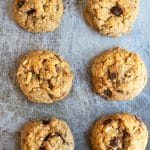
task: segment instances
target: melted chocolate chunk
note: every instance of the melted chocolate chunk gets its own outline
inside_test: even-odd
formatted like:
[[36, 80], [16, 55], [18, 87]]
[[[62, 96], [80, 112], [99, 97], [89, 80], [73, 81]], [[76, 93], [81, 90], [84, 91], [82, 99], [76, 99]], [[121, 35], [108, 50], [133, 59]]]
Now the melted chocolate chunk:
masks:
[[123, 133], [123, 138], [122, 136], [123, 140], [122, 147], [124, 150], [126, 146], [126, 142], [125, 142], [127, 137], [130, 135], [125, 131], [127, 130], [124, 130]]
[[51, 90], [53, 87], [53, 86], [50, 80], [49, 79], [48, 85]]
[[112, 95], [112, 91], [111, 93], [110, 89], [106, 89], [108, 90], [104, 90], [104, 95], [108, 96], [109, 97], [113, 96]]
[[104, 121], [103, 124], [104, 125], [105, 125], [109, 124], [112, 120], [113, 119], [108, 119]]
[[117, 78], [118, 74], [119, 73], [109, 73], [108, 76], [110, 80], [113, 80]]
[[51, 135], [52, 134], [48, 134], [44, 139], [44, 141], [47, 141], [49, 137], [50, 139]]
[[44, 63], [48, 60], [46, 59], [44, 59], [43, 62]]
[[18, 3], [18, 7], [21, 8], [24, 4], [24, 0], [20, 0]]
[[123, 90], [117, 90], [117, 92], [123, 94]]
[[60, 70], [60, 69], [56, 63], [55, 66], [56, 72], [59, 72]]
[[30, 15], [36, 12], [36, 10], [34, 9], [29, 9], [31, 10], [27, 11], [27, 14]]
[[115, 136], [114, 138], [110, 140], [110, 146], [115, 147], [119, 146], [118, 145], [118, 140]]
[[115, 16], [119, 17], [123, 12], [121, 8], [117, 5], [111, 8], [111, 14], [112, 12]]
[[126, 131], [125, 129], [123, 132], [123, 139], [124, 139], [130, 135], [126, 132]]
[[49, 120], [42, 120], [42, 122], [44, 125], [48, 125], [49, 124]]

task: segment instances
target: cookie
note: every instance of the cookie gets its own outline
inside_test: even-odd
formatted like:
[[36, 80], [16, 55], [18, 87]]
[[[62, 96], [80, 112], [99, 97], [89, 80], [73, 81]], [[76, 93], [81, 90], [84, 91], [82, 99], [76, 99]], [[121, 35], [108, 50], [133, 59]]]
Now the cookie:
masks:
[[74, 142], [72, 134], [70, 129], [66, 122], [62, 120], [55, 118], [53, 118], [49, 120], [37, 121], [32, 121], [27, 123], [24, 127], [21, 132], [21, 150], [74, 150]]
[[145, 150], [148, 140], [148, 132], [146, 127], [144, 123], [139, 119], [135, 116], [131, 114], [127, 113], [117, 113], [107, 116], [106, 116], [98, 120], [94, 125], [92, 129], [91, 138], [91, 144], [92, 150]]
[[14, 17], [17, 23], [25, 30], [31, 32], [49, 32], [53, 31], [59, 26], [63, 13], [63, 4], [62, 0], [22, 0], [14, 0], [14, 7], [13, 9]]
[[85, 10], [84, 15], [88, 23], [93, 27], [99, 32], [104, 35], [115, 37], [120, 36], [129, 32], [130, 32], [132, 24], [133, 24], [136, 18], [138, 13], [139, 1], [140, 0], [88, 0]]
[[131, 99], [138, 95], [142, 90], [145, 86], [147, 82], [147, 71], [146, 67], [144, 63], [138, 54], [126, 50], [122, 48], [117, 47], [108, 50], [104, 52], [98, 56], [93, 60], [92, 67], [92, 80], [95, 91], [100, 95], [105, 98], [109, 100], [126, 100]]
[[56, 101], [60, 100], [67, 96], [72, 86], [73, 75], [70, 69], [68, 62], [67, 62], [61, 57], [57, 54], [51, 51], [45, 50], [33, 50], [35, 51], [31, 51], [21, 58], [18, 68], [17, 73], [17, 79], [21, 89], [23, 92], [28, 98], [30, 100], [34, 102], [41, 103], [52, 103]]

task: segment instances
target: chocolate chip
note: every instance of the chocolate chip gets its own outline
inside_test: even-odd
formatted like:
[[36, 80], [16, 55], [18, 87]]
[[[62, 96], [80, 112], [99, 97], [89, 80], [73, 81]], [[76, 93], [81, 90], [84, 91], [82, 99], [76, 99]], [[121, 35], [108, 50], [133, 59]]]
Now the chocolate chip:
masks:
[[31, 10], [27, 11], [27, 14], [30, 15], [34, 13], [35, 12], [37, 11], [34, 9], [30, 9]]
[[56, 63], [55, 66], [56, 72], [59, 72], [60, 70], [60, 69]]
[[117, 92], [123, 94], [123, 90], [117, 90]]
[[119, 17], [123, 12], [121, 8], [117, 5], [111, 8], [111, 14], [112, 12], [115, 16]]
[[104, 125], [105, 125], [109, 124], [112, 120], [113, 119], [108, 119], [104, 121], [103, 124]]
[[104, 95], [108, 96], [109, 97], [113, 96], [112, 95], [112, 91], [111, 93], [110, 89], [106, 89], [108, 90], [104, 90]]
[[108, 76], [110, 80], [113, 80], [117, 78], [118, 74], [119, 73], [109, 73]]
[[43, 62], [44, 63], [48, 60], [46, 59], [44, 59]]
[[119, 146], [118, 145], [118, 140], [115, 136], [114, 138], [110, 140], [110, 146], [115, 147]]
[[124, 139], [129, 136], [129, 135], [126, 130], [123, 130], [123, 139]]
[[125, 148], [127, 143], [126, 142], [126, 138], [130, 136], [129, 135], [126, 130], [123, 130], [123, 138], [122, 136], [123, 140], [122, 147], [123, 149], [127, 149]]
[[49, 124], [49, 120], [42, 120], [42, 122], [44, 125], [48, 125]]
[[50, 136], [51, 138], [51, 134], [48, 134], [44, 139], [44, 141], [47, 141]]
[[53, 87], [53, 84], [51, 82], [52, 77], [48, 82], [48, 89], [49, 87], [52, 91]]
[[21, 8], [24, 4], [24, 0], [20, 0], [18, 3], [18, 7]]

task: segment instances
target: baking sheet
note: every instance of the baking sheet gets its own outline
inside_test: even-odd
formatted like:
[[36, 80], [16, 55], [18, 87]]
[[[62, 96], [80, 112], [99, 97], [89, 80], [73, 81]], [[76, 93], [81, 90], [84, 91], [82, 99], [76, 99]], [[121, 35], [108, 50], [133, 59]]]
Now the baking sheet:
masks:
[[[100, 35], [90, 28], [85, 22], [82, 13], [85, 2], [85, 0], [64, 0], [64, 7], [65, 7], [63, 19], [59, 28], [54, 33], [48, 33], [34, 34], [25, 32], [15, 24], [12, 15], [12, 0], [0, 0], [0, 150], [20, 150], [20, 129], [26, 121], [37, 118], [40, 119], [46, 118], [52, 116], [60, 117], [68, 122], [73, 132], [75, 143], [75, 150], [89, 150], [89, 145], [88, 140], [90, 127], [95, 120], [101, 116], [116, 112], [126, 111], [139, 115], [146, 124], [150, 131], [150, 78], [148, 78], [148, 84], [141, 94], [131, 101], [113, 102], [109, 102], [92, 92], [89, 71], [89, 63], [92, 58], [104, 50], [116, 46], [120, 46], [124, 48], [138, 52], [147, 64], [148, 72], [150, 75], [150, 10], [150, 0], [144, 0], [140, 2], [140, 13], [138, 18], [134, 25], [132, 32], [127, 35], [117, 38], [111, 38]], [[68, 97], [64, 100], [54, 104], [44, 105], [46, 104], [36, 104], [29, 102], [19, 89], [16, 83], [16, 77], [15, 77], [17, 61], [20, 55], [32, 49], [52, 49], [60, 54], [70, 62], [75, 77], [73, 87]], [[147, 148], [147, 150], [150, 150], [150, 141]]]

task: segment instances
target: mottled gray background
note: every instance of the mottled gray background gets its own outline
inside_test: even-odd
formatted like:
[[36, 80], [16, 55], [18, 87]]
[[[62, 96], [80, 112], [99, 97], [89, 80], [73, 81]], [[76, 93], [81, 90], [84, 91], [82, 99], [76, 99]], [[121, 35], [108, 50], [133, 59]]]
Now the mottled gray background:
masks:
[[[20, 150], [20, 129], [25, 122], [31, 119], [49, 117], [53, 115], [66, 120], [69, 124], [73, 132], [75, 141], [75, 150], [89, 150], [88, 136], [90, 127], [95, 120], [97, 118], [101, 116], [115, 112], [125, 111], [134, 113], [141, 117], [150, 131], [150, 77], [146, 87], [141, 94], [131, 101], [116, 102], [108, 102], [91, 91], [91, 87], [89, 71], [89, 63], [92, 57], [104, 50], [113, 46], [120, 46], [138, 52], [144, 60], [147, 65], [149, 74], [150, 74], [150, 0], [141, 0], [140, 7], [140, 13], [138, 18], [134, 25], [132, 32], [119, 38], [111, 38], [100, 35], [86, 25], [82, 13], [85, 0], [64, 0], [65, 9], [63, 19], [59, 28], [55, 32], [51, 33], [34, 34], [25, 32], [15, 24], [12, 15], [12, 0], [0, 0], [0, 150]], [[74, 80], [73, 88], [68, 97], [63, 101], [53, 104], [46, 105], [42, 104], [36, 104], [29, 102], [25, 96], [20, 91], [16, 82], [15, 74], [17, 65], [16, 61], [18, 60], [19, 56], [27, 51], [34, 49], [53, 49], [60, 54], [70, 62], [75, 77]], [[147, 149], [150, 150], [150, 141]]]

